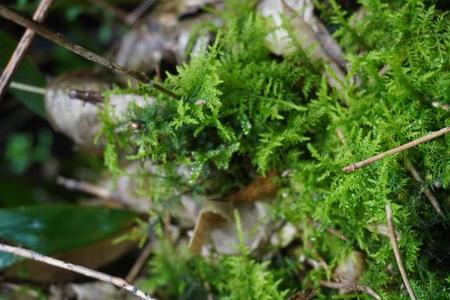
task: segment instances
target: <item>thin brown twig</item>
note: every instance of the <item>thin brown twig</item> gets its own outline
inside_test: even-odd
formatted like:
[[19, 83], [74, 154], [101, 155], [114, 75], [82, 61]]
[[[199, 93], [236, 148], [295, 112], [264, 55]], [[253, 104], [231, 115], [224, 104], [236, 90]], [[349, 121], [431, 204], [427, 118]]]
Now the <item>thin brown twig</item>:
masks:
[[143, 266], [147, 260], [151, 253], [152, 248], [153, 244], [149, 241], [143, 249], [126, 277], [127, 282], [133, 282], [139, 274]]
[[58, 176], [56, 180], [57, 184], [61, 185], [70, 190], [85, 192], [85, 193], [93, 195], [100, 198], [105, 199], [117, 198], [115, 194], [107, 189], [90, 183], [67, 178], [60, 176]]
[[8, 253], [50, 265], [84, 275], [88, 277], [96, 279], [105, 282], [110, 283], [120, 288], [128, 291], [132, 293], [138, 297], [145, 300], [157, 300], [135, 286], [130, 284], [125, 280], [119, 277], [112, 276], [104, 273], [100, 272], [78, 265], [70, 263], [51, 257], [43, 255], [34, 251], [18, 247], [7, 245], [0, 242], [0, 251], [3, 252]]
[[102, 92], [93, 90], [88, 90], [70, 89], [68, 95], [70, 99], [76, 99], [95, 104], [103, 103], [104, 99], [103, 95], [102, 97]]
[[335, 282], [329, 281], [321, 281], [320, 284], [325, 287], [335, 289], [342, 289], [346, 290], [350, 292], [362, 292], [367, 294], [377, 300], [382, 300], [381, 296], [376, 293], [373, 289], [369, 287], [364, 285], [354, 284]]
[[145, 73], [131, 70], [128, 69], [123, 66], [102, 57], [74, 43], [60, 33], [56, 32], [44, 25], [26, 18], [15, 12], [0, 4], [0, 16], [26, 28], [31, 28], [33, 31], [47, 39], [69, 50], [88, 60], [101, 65], [115, 72], [121, 73], [133, 78], [141, 82], [149, 84], [154, 88], [171, 97], [179, 100], [181, 97], [163, 86], [151, 80]]
[[[428, 187], [425, 187], [424, 193], [427, 198], [435, 210], [440, 216], [444, 217], [443, 213], [440, 207], [439, 203], [436, 198]], [[409, 162], [406, 162], [406, 166], [408, 170], [416, 181], [422, 184], [424, 184], [424, 182], [422, 178], [415, 167]]]
[[393, 155], [400, 152], [437, 138], [450, 132], [450, 127], [446, 127], [431, 133], [415, 140], [394, 148], [385, 152], [379, 154], [367, 159], [351, 164], [341, 169], [345, 172], [349, 173], [366, 166], [377, 161], [386, 157], [386, 156]]
[[[27, 28], [21, 39], [18, 44], [3, 72], [0, 77], [0, 99], [12, 76], [15, 72], [26, 51], [31, 43], [33, 39], [34, 35], [34, 30]], [[42, 22], [47, 14], [48, 10], [51, 5], [53, 0], [42, 0], [36, 10], [33, 16], [33, 20], [37, 22]]]
[[401, 276], [406, 288], [411, 299], [416, 300], [416, 297], [414, 292], [410, 285], [406, 271], [403, 264], [398, 245], [396, 235], [395, 228], [393, 222], [393, 216], [391, 204], [387, 202], [386, 207], [386, 214], [388, 230], [388, 234], [390, 241]]

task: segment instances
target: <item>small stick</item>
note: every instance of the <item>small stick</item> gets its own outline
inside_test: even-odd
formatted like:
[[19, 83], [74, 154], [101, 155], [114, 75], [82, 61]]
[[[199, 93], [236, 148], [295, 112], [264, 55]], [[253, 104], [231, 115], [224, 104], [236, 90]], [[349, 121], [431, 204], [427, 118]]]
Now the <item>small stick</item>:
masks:
[[26, 28], [30, 28], [38, 34], [51, 41], [73, 52], [86, 59], [103, 66], [115, 72], [124, 74], [137, 80], [144, 83], [150, 84], [152, 87], [169, 96], [176, 99], [180, 99], [181, 97], [170, 90], [159, 84], [150, 80], [150, 79], [145, 73], [136, 71], [130, 70], [121, 65], [106, 59], [74, 43], [60, 33], [54, 31], [46, 26], [26, 18], [15, 12], [0, 4], [0, 16]]
[[437, 138], [450, 132], [450, 127], [446, 127], [431, 133], [415, 140], [392, 149], [374, 156], [370, 158], [352, 164], [347, 166], [342, 169], [345, 172], [350, 173], [356, 170], [364, 167], [370, 164], [386, 157], [408, 149]]
[[132, 282], [135, 280], [142, 268], [151, 253], [152, 247], [153, 246], [151, 242], [148, 242], [147, 244], [142, 251], [132, 267], [126, 277], [127, 282]]
[[[428, 187], [425, 188], [424, 193], [427, 198], [435, 210], [440, 216], [444, 217], [443, 213], [440, 207], [439, 203], [436, 198]], [[406, 162], [406, 166], [409, 171], [414, 179], [418, 182], [422, 184], [424, 184], [424, 182], [417, 170], [410, 162]]]
[[[19, 64], [25, 53], [32, 41], [34, 36], [34, 30], [27, 28], [16, 48], [4, 70], [0, 78], [0, 98], [4, 91], [10, 80], [10, 79], [15, 72]], [[36, 10], [33, 16], [33, 20], [37, 22], [42, 22], [47, 14], [49, 8], [53, 0], [42, 0]]]
[[41, 87], [38, 87], [22, 83], [15, 82], [11, 82], [9, 86], [10, 88], [18, 90], [32, 93], [41, 95], [45, 95], [46, 89]]
[[373, 289], [367, 286], [356, 284], [341, 283], [337, 282], [327, 281], [320, 281], [320, 284], [325, 287], [335, 289], [344, 289], [350, 292], [362, 292], [367, 294], [377, 300], [382, 300], [381, 296], [376, 293]]
[[76, 99], [95, 104], [99, 103], [103, 103], [104, 98], [103, 97], [101, 92], [99, 91], [90, 90], [86, 90], [70, 89], [68, 95], [70, 99]]
[[18, 247], [7, 245], [0, 242], [0, 251], [23, 257], [29, 259], [64, 269], [87, 276], [88, 277], [112, 284], [120, 288], [128, 291], [132, 293], [138, 297], [144, 300], [157, 300], [146, 293], [134, 286], [130, 284], [125, 280], [119, 277], [116, 277], [81, 266], [70, 263], [51, 257], [43, 255], [34, 251]]
[[72, 179], [67, 178], [60, 176], [58, 176], [56, 180], [57, 184], [61, 185], [70, 190], [85, 192], [85, 193], [93, 195], [100, 198], [105, 199], [117, 198], [114, 194], [108, 190], [102, 187], [89, 183]]
[[393, 222], [393, 216], [391, 204], [387, 202], [386, 207], [386, 214], [388, 230], [388, 234], [390, 241], [399, 270], [403, 281], [405, 285], [409, 295], [411, 299], [416, 300], [415, 294], [411, 287], [403, 264], [398, 245], [396, 236], [395, 229]]

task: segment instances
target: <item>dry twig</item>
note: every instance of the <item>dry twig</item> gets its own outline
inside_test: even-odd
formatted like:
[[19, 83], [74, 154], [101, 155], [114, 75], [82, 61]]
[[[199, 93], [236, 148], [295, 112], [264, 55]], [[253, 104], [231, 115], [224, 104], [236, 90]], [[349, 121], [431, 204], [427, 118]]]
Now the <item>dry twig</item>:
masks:
[[[34, 36], [34, 32], [31, 28], [27, 28], [16, 48], [8, 63], [5, 68], [0, 78], [0, 97], [8, 84], [11, 78], [18, 66], [25, 53], [29, 46]], [[33, 20], [37, 22], [42, 22], [44, 19], [53, 0], [42, 0], [36, 10], [33, 16]]]
[[57, 176], [56, 182], [61, 185], [70, 190], [79, 191], [87, 193], [103, 199], [112, 199], [110, 198], [116, 199], [117, 197], [115, 194], [104, 188], [90, 183], [67, 178], [61, 176]]
[[0, 16], [13, 22], [21, 26], [32, 29], [35, 32], [47, 39], [73, 52], [86, 59], [103, 66], [111, 70], [131, 77], [141, 82], [149, 84], [154, 88], [167, 95], [176, 99], [180, 99], [181, 97], [163, 86], [153, 81], [144, 73], [127, 69], [123, 66], [113, 62], [86, 49], [74, 43], [60, 33], [54, 31], [44, 25], [26, 18], [2, 5], [0, 5]]
[[437, 138], [450, 132], [450, 127], [446, 127], [431, 133], [415, 140], [392, 149], [374, 156], [365, 160], [354, 163], [343, 168], [342, 170], [349, 173], [366, 166], [370, 164], [386, 157], [386, 156], [393, 155], [400, 152]]
[[400, 253], [397, 241], [395, 229], [393, 222], [393, 216], [391, 204], [387, 202], [386, 207], [386, 214], [388, 230], [388, 234], [393, 250], [396, 261], [403, 281], [405, 285], [409, 295], [411, 299], [416, 300], [415, 294], [410, 285], [405, 268], [404, 267]]
[[81, 266], [69, 263], [47, 256], [41, 254], [30, 250], [18, 247], [7, 245], [0, 242], [0, 251], [3, 252], [8, 253], [50, 265], [71, 271], [77, 273], [105, 282], [110, 283], [120, 288], [128, 291], [132, 293], [138, 297], [144, 300], [157, 300], [131, 284], [122, 278], [116, 277]]
[[130, 270], [125, 279], [129, 282], [133, 282], [139, 274], [139, 273], [147, 260], [151, 253], [152, 248], [153, 244], [149, 241], [141, 252], [139, 256]]
[[76, 99], [80, 100], [94, 104], [99, 104], [103, 103], [104, 99], [103, 95], [102, 97], [102, 92], [93, 90], [86, 90], [70, 89], [68, 95], [70, 99]]
[[[439, 203], [436, 198], [428, 187], [426, 187], [424, 191], [424, 193], [427, 198], [433, 207], [440, 216], [444, 217], [443, 213], [440, 207]], [[411, 163], [407, 162], [406, 161], [406, 166], [409, 171], [414, 179], [418, 182], [422, 184], [424, 184], [424, 182], [417, 170]]]
[[328, 288], [337, 289], [341, 289], [345, 290], [349, 292], [362, 292], [367, 294], [377, 300], [382, 300], [381, 296], [376, 293], [373, 289], [367, 286], [356, 284], [343, 283], [328, 281], [320, 281], [321, 285]]

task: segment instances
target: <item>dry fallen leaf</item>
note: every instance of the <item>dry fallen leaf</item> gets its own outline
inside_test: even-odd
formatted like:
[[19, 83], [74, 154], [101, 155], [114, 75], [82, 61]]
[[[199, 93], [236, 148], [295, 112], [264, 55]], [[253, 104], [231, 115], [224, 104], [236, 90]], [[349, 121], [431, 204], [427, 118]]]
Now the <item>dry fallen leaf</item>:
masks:
[[214, 250], [219, 253], [226, 254], [235, 254], [239, 253], [239, 240], [236, 228], [236, 220], [233, 218], [235, 209], [240, 215], [241, 223], [246, 245], [250, 251], [256, 249], [266, 237], [268, 230], [268, 214], [266, 209], [262, 203], [245, 203], [237, 204], [229, 202], [217, 201], [208, 201], [198, 216], [196, 224], [189, 246], [192, 252], [198, 254], [208, 254], [209, 250]]
[[282, 28], [283, 24], [283, 18], [288, 17], [290, 27], [295, 31], [297, 41], [305, 52], [313, 60], [322, 60], [330, 69], [324, 71], [330, 85], [336, 88], [341, 89], [339, 81], [343, 81], [345, 77], [346, 62], [344, 58], [343, 53], [339, 46], [331, 36], [326, 28], [318, 18], [313, 15], [314, 6], [310, 0], [292, 1], [284, 0], [280, 1], [276, 0], [264, 0], [259, 4], [259, 9], [263, 15], [273, 18], [274, 24], [280, 28], [272, 34], [267, 37], [268, 46], [275, 54], [282, 55], [287, 55], [293, 52], [295, 49], [288, 32]]
[[[90, 149], [97, 149], [102, 147], [99, 145], [94, 145], [94, 140], [101, 129], [102, 123], [99, 115], [100, 109], [98, 105], [77, 99], [73, 99], [69, 97], [69, 91], [75, 89], [77, 90], [101, 92], [110, 89], [110, 84], [99, 75], [89, 71], [78, 71], [66, 74], [56, 79], [47, 87], [45, 97], [45, 104], [49, 121], [52, 125], [54, 129], [63, 133], [69, 137], [80, 147]], [[135, 102], [142, 105], [151, 103], [151, 100], [138, 95], [112, 95], [109, 100], [112, 107], [112, 113], [116, 119], [125, 113], [129, 104]]]
[[[195, 30], [201, 22], [218, 22], [217, 18], [210, 14], [205, 12], [200, 9], [207, 4], [217, 4], [222, 1], [189, 0], [191, 1], [185, 1], [159, 2], [149, 15], [136, 24], [122, 39], [119, 45], [115, 58], [116, 62], [131, 69], [146, 72], [155, 71], [163, 60], [173, 66], [180, 64], [186, 61], [187, 49]], [[209, 36], [205, 31], [197, 36], [191, 52], [199, 51], [206, 48], [210, 40]], [[189, 15], [189, 18], [182, 17]]]

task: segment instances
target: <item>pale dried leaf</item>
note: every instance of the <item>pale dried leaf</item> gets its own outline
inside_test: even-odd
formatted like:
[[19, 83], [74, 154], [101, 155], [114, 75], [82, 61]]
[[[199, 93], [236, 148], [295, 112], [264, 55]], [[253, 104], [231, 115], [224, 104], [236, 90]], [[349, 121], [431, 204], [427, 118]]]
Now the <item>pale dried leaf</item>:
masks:
[[288, 33], [282, 28], [283, 22], [283, 17], [289, 18], [290, 26], [295, 30], [297, 42], [301, 45], [303, 51], [309, 55], [312, 60], [321, 60], [329, 67], [324, 71], [330, 85], [338, 89], [341, 89], [340, 81], [343, 81], [345, 77], [344, 70], [346, 66], [346, 62], [343, 56], [343, 52], [328, 32], [326, 28], [313, 13], [314, 6], [310, 0], [292, 1], [265, 0], [260, 3], [259, 9], [263, 15], [272, 17], [276, 26], [281, 27], [266, 38], [270, 50], [279, 55], [288, 55], [295, 50]]
[[[110, 83], [106, 82], [100, 75], [87, 71], [77, 71], [62, 76], [53, 81], [46, 89], [45, 102], [48, 118], [54, 129], [63, 133], [69, 137], [80, 147], [90, 149], [101, 148], [101, 145], [94, 145], [94, 140], [102, 128], [102, 122], [99, 116], [100, 109], [99, 106], [82, 100], [69, 98], [69, 91], [73, 89], [88, 91], [104, 91], [110, 88]], [[151, 100], [138, 95], [112, 95], [109, 100], [112, 107], [112, 113], [115, 118], [119, 117], [125, 113], [129, 104], [135, 102], [142, 105], [151, 103]]]
[[[173, 65], [177, 65], [186, 62], [187, 48], [195, 27], [202, 22], [211, 21], [218, 22], [218, 18], [203, 12], [195, 14], [195, 17], [182, 19], [180, 17], [191, 12], [208, 3], [217, 1], [175, 1], [170, 3], [162, 3], [145, 18], [137, 24], [125, 35], [120, 43], [115, 59], [118, 63], [131, 69], [146, 72], [154, 71], [163, 60]], [[210, 41], [210, 37], [206, 32], [199, 35], [192, 50], [193, 53], [204, 50]]]
[[262, 203], [256, 203], [236, 204], [231, 202], [215, 201], [208, 201], [200, 213], [198, 217], [191, 241], [189, 246], [192, 252], [206, 254], [211, 250], [224, 254], [234, 254], [239, 253], [239, 240], [236, 228], [236, 222], [234, 218], [234, 212], [236, 209], [240, 216], [246, 245], [250, 251], [256, 249], [266, 237], [268, 229], [267, 211]]

